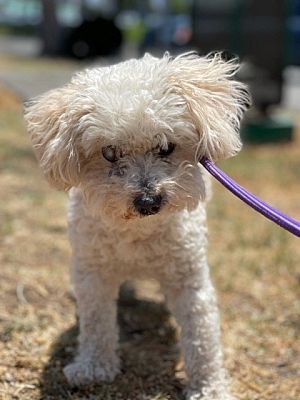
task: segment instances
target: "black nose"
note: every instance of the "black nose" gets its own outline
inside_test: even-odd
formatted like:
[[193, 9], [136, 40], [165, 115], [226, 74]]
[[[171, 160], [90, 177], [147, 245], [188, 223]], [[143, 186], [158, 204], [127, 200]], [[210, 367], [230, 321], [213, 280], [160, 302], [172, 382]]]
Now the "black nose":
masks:
[[136, 197], [133, 202], [135, 208], [140, 214], [145, 216], [148, 215], [152, 215], [158, 213], [160, 209], [162, 201], [162, 196], [158, 194], [159, 195], [148, 195], [144, 194]]

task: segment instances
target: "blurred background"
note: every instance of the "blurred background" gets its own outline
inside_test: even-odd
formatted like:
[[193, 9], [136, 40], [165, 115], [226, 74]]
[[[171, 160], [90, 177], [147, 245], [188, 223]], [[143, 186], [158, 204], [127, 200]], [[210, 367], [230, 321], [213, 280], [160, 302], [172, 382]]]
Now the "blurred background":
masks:
[[[0, 399], [45, 400], [89, 399], [148, 400], [182, 400], [181, 390], [185, 381], [184, 368], [177, 349], [178, 332], [174, 320], [163, 307], [161, 295], [149, 285], [135, 286], [135, 299], [121, 297], [120, 310], [122, 373], [114, 383], [73, 391], [67, 386], [61, 369], [76, 352], [75, 308], [70, 289], [68, 269], [70, 253], [66, 232], [67, 194], [51, 190], [39, 171], [23, 121], [23, 103], [30, 98], [67, 82], [75, 71], [86, 67], [111, 64], [133, 57], [141, 57], [145, 51], [161, 56], [168, 49], [173, 55], [192, 49], [203, 55], [213, 51], [223, 51], [224, 57], [238, 56], [243, 63], [237, 77], [249, 84], [254, 104], [247, 114], [241, 132], [245, 146], [242, 152], [232, 159], [222, 162], [221, 166], [240, 183], [265, 200], [300, 220], [300, 0], [0, 0], [0, 327]], [[300, 400], [300, 307], [299, 240], [257, 214], [235, 198], [219, 185], [215, 184], [213, 201], [208, 205], [209, 237], [209, 261], [219, 297], [225, 353], [225, 364], [232, 377], [232, 389], [239, 400]]]
[[[270, 106], [280, 104], [291, 109], [300, 110], [300, 0], [150, 0], [0, 0], [0, 56], [18, 57], [20, 61], [28, 64], [28, 60], [49, 59], [49, 69], [46, 80], [45, 75], [37, 63], [35, 70], [21, 72], [19, 64], [17, 70], [11, 65], [6, 70], [3, 64], [0, 73], [0, 80], [15, 90], [26, 99], [65, 82], [75, 70], [91, 64], [112, 63], [132, 57], [138, 57], [147, 51], [159, 55], [167, 50], [174, 54], [192, 49], [202, 54], [217, 50], [223, 50], [227, 52], [226, 56], [233, 55], [240, 57], [244, 64], [238, 77], [250, 84], [255, 106], [243, 131], [244, 141], [255, 142], [291, 140], [293, 133], [291, 122], [270, 115]], [[50, 62], [55, 58], [58, 62]]]
[[[20, 57], [20, 62], [41, 57], [69, 59], [68, 65], [71, 70], [81, 68], [75, 61], [82, 60], [83, 64], [116, 62], [133, 56], [140, 56], [146, 51], [159, 55], [168, 50], [174, 54], [192, 49], [204, 54], [216, 50], [225, 50], [234, 55], [238, 55], [244, 63], [240, 78], [250, 83], [256, 106], [265, 115], [269, 106], [283, 102], [289, 107], [299, 109], [300, 83], [300, 33], [300, 0], [151, 0], [0, 0], [0, 53], [2, 57], [6, 55]], [[49, 79], [39, 79], [39, 71], [36, 69], [36, 87], [31, 86], [31, 80], [35, 78], [34, 74], [24, 77], [25, 82], [10, 69], [6, 71], [0, 70], [0, 79], [13, 87], [25, 97], [29, 97], [49, 88], [61, 84], [68, 76], [67, 68], [61, 68], [61, 75], [55, 68], [48, 74]]]

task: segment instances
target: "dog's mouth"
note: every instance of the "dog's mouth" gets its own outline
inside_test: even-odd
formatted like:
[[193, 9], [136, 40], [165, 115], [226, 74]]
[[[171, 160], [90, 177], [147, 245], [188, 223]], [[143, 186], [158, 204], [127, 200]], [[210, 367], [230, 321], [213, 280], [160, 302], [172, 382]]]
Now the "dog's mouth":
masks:
[[131, 220], [132, 220], [136, 218], [136, 214], [132, 211], [134, 210], [129, 209], [123, 216], [123, 219], [128, 220], [126, 221]]

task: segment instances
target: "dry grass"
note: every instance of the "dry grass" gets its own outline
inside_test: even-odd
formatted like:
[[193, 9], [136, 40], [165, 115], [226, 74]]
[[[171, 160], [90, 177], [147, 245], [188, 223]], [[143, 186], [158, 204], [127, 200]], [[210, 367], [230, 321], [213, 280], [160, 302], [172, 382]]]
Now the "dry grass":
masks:
[[11, 111], [20, 111], [20, 100], [16, 94], [12, 93], [9, 89], [4, 86], [0, 85], [0, 95], [1, 93], [0, 100], [0, 110], [3, 110], [4, 112]]
[[[171, 400], [182, 399], [181, 392], [184, 376], [176, 345], [177, 334], [174, 322], [160, 302], [160, 297], [150, 285], [137, 286], [135, 297], [129, 291], [125, 292], [120, 301], [120, 322], [122, 330], [121, 350], [123, 372], [113, 385], [105, 384], [75, 391], [68, 387], [62, 374], [62, 367], [74, 353], [76, 333], [74, 304], [70, 291], [68, 276], [69, 247], [67, 243], [65, 213], [66, 195], [50, 190], [39, 172], [23, 128], [20, 109], [6, 106], [0, 113], [0, 163], [1, 167], [0, 226], [0, 256], [1, 268], [0, 291], [0, 399], [45, 400], [84, 399], [115, 400]], [[242, 204], [216, 184], [214, 200], [210, 203], [210, 260], [213, 276], [219, 295], [227, 367], [232, 377], [232, 387], [238, 398], [248, 400], [295, 400], [300, 398], [300, 318], [300, 272], [299, 268], [300, 250], [298, 239], [269, 223]], [[237, 180], [287, 212], [299, 218], [300, 145], [299, 141], [290, 144], [247, 149], [237, 158], [224, 164], [225, 169], [235, 176]]]

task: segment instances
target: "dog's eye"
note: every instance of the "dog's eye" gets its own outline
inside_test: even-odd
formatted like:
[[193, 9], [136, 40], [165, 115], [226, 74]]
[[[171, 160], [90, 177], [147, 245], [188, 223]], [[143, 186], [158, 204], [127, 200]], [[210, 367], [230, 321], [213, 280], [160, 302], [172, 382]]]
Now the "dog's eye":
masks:
[[168, 147], [161, 147], [159, 150], [159, 156], [163, 157], [167, 157], [168, 156], [173, 152], [175, 148], [175, 144], [170, 142], [169, 142], [167, 146]]
[[108, 161], [112, 163], [116, 162], [118, 159], [117, 155], [116, 148], [115, 146], [109, 145], [110, 146], [103, 147], [102, 150], [102, 154], [104, 158]]

